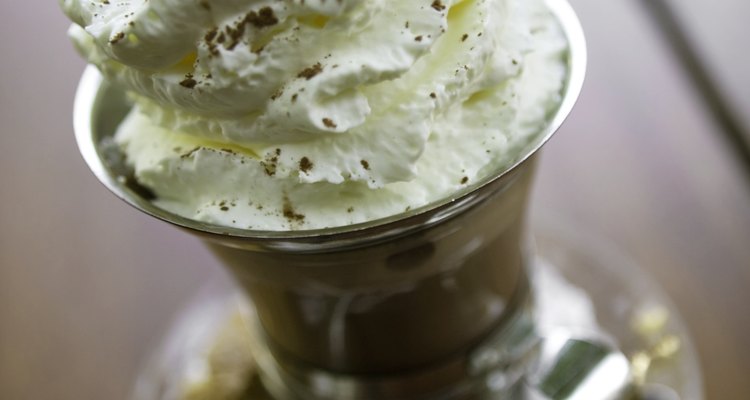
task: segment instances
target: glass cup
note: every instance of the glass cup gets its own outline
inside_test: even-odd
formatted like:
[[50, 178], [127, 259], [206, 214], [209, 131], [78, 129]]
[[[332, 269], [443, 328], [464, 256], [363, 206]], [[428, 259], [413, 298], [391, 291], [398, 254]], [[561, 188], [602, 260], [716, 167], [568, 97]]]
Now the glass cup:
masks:
[[92, 66], [85, 71], [77, 94], [75, 109], [75, 131], [80, 150], [92, 171], [113, 193], [141, 211], [199, 235], [229, 270], [254, 306], [245, 312], [251, 328], [254, 353], [264, 384], [277, 399], [443, 399], [512, 396], [536, 342], [530, 310], [532, 300], [527, 265], [532, 259], [525, 232], [526, 209], [538, 150], [559, 127], [572, 108], [582, 87], [586, 61], [584, 34], [574, 13], [565, 0], [548, 0], [569, 40], [568, 62], [569, 72], [561, 103], [544, 130], [507, 169], [443, 200], [399, 215], [357, 225], [319, 230], [277, 232], [243, 230], [208, 224], [180, 217], [152, 205], [150, 192], [135, 181], [110, 137], [130, 107], [122, 91], [108, 84]]

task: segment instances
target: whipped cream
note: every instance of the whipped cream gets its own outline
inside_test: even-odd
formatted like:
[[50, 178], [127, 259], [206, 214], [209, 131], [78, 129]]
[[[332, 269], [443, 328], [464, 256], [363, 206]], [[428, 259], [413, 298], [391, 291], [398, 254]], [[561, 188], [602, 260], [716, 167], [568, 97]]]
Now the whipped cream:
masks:
[[564, 34], [541, 0], [164, 0], [116, 1], [60, 0], [64, 11], [75, 23], [69, 32], [80, 52], [110, 80], [129, 90], [135, 105], [115, 136], [135, 171], [138, 180], [157, 194], [157, 205], [186, 217], [232, 227], [260, 230], [312, 229], [352, 224], [389, 216], [442, 199], [494, 173], [515, 161], [546, 124], [548, 115], [558, 107], [566, 74]]

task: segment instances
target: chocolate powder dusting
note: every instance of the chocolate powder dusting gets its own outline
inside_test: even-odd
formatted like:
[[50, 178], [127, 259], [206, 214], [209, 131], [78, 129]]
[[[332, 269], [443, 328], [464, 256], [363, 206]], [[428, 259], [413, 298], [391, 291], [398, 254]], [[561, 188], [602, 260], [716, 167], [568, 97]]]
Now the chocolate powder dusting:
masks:
[[318, 62], [314, 65], [305, 69], [298, 74], [299, 79], [300, 78], [304, 78], [308, 80], [312, 79], [314, 77], [322, 72], [323, 70], [322, 64]]
[[179, 84], [184, 87], [191, 89], [195, 87], [196, 86], [198, 82], [194, 79], [192, 74], [187, 74], [184, 80], [182, 80]]
[[264, 172], [269, 176], [274, 176], [276, 172], [276, 164], [264, 162], [260, 162], [264, 169]]
[[[233, 26], [226, 26], [224, 30], [231, 40], [230, 44], [226, 46], [226, 50], [233, 50], [240, 42], [245, 33], [246, 26], [250, 25], [258, 29], [275, 25], [279, 22], [271, 7], [264, 7], [257, 11], [251, 11], [245, 15], [245, 17]], [[220, 44], [224, 40], [221, 36], [217, 40]]]
[[284, 92], [284, 88], [283, 87], [279, 89], [271, 96], [271, 100], [275, 100], [282, 96]]
[[299, 163], [299, 170], [305, 173], [309, 172], [313, 167], [315, 165], [307, 158], [309, 157], [302, 157], [302, 158]]
[[124, 32], [118, 32], [118, 33], [114, 35], [115, 36], [111, 38], [109, 42], [111, 44], [115, 44], [125, 38], [125, 36]]
[[281, 154], [281, 149], [277, 148], [273, 154], [266, 154], [264, 161], [261, 161], [261, 165], [264, 167], [265, 173], [269, 176], [274, 176], [276, 172], [279, 157]]
[[207, 42], [211, 42], [218, 34], [218, 29], [215, 27], [208, 31], [204, 37], [204, 40]]
[[279, 22], [273, 11], [274, 10], [270, 7], [267, 6], [260, 9], [259, 12], [252, 11], [245, 16], [245, 21], [250, 24], [257, 28], [261, 28], [275, 25]]
[[286, 218], [290, 221], [298, 221], [300, 222], [305, 220], [305, 216], [296, 212], [291, 202], [286, 195], [283, 200], [283, 207], [282, 211], [285, 218]]
[[196, 152], [202, 149], [203, 148], [199, 146], [192, 149], [190, 151], [186, 153], [181, 155], [180, 158], [183, 159], [189, 158], [193, 156], [195, 152]]

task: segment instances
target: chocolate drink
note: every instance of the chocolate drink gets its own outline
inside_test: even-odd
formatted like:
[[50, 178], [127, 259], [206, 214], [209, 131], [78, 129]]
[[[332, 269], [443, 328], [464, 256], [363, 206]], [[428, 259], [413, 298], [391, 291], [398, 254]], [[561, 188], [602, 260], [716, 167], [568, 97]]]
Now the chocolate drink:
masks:
[[[370, 241], [365, 230], [349, 242], [336, 246], [337, 237], [320, 237], [320, 241], [331, 241], [324, 251], [287, 252], [263, 248], [257, 243], [242, 245], [244, 249], [229, 247], [222, 243], [210, 243], [211, 248], [230, 269], [251, 298], [274, 352], [281, 360], [306, 363], [317, 368], [348, 374], [394, 374], [450, 362], [468, 352], [506, 319], [520, 311], [528, 300], [528, 284], [524, 269], [523, 226], [526, 201], [533, 172], [533, 160], [529, 161], [473, 196], [472, 202], [457, 214], [430, 225], [424, 223], [425, 216], [417, 216], [397, 222], [390, 229], [410, 227], [409, 231]], [[457, 205], [447, 204], [447, 210]]]

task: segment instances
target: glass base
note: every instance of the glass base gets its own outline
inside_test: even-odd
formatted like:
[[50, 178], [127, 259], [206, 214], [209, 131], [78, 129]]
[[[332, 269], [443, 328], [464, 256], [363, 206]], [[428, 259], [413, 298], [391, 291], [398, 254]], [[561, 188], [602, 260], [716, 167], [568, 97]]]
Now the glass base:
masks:
[[[672, 304], [653, 280], [633, 263], [607, 244], [569, 232], [545, 227], [535, 237], [538, 256], [532, 267], [531, 275], [536, 301], [534, 309], [537, 328], [542, 337], [563, 331], [606, 337], [628, 357], [636, 390], [635, 398], [661, 400], [683, 399], [702, 400], [702, 383], [698, 361], [689, 336]], [[204, 288], [185, 309], [140, 372], [133, 395], [133, 399], [227, 400], [232, 399], [271, 400], [272, 396], [265, 390], [258, 376], [253, 347], [257, 345], [243, 315], [247, 302], [230, 284], [216, 282]]]
[[[537, 267], [551, 276], [561, 279], [550, 284], [567, 284], [589, 299], [592, 312], [600, 332], [612, 338], [617, 346], [630, 360], [633, 378], [637, 387], [636, 399], [671, 400], [703, 400], [703, 383], [698, 357], [690, 336], [675, 306], [655, 281], [633, 261], [609, 242], [585, 233], [586, 229], [575, 231], [567, 227], [571, 224], [552, 225], [545, 223], [536, 227], [535, 241], [539, 262]], [[565, 321], [554, 315], [551, 307], [549, 316], [542, 315], [540, 319], [550, 324], [548, 330], [559, 326], [576, 329], [573, 321]], [[570, 307], [584, 307], [582, 301], [580, 305], [573, 304], [557, 306], [564, 314], [570, 312]], [[537, 296], [547, 296], [553, 301], [553, 291], [540, 291]]]

